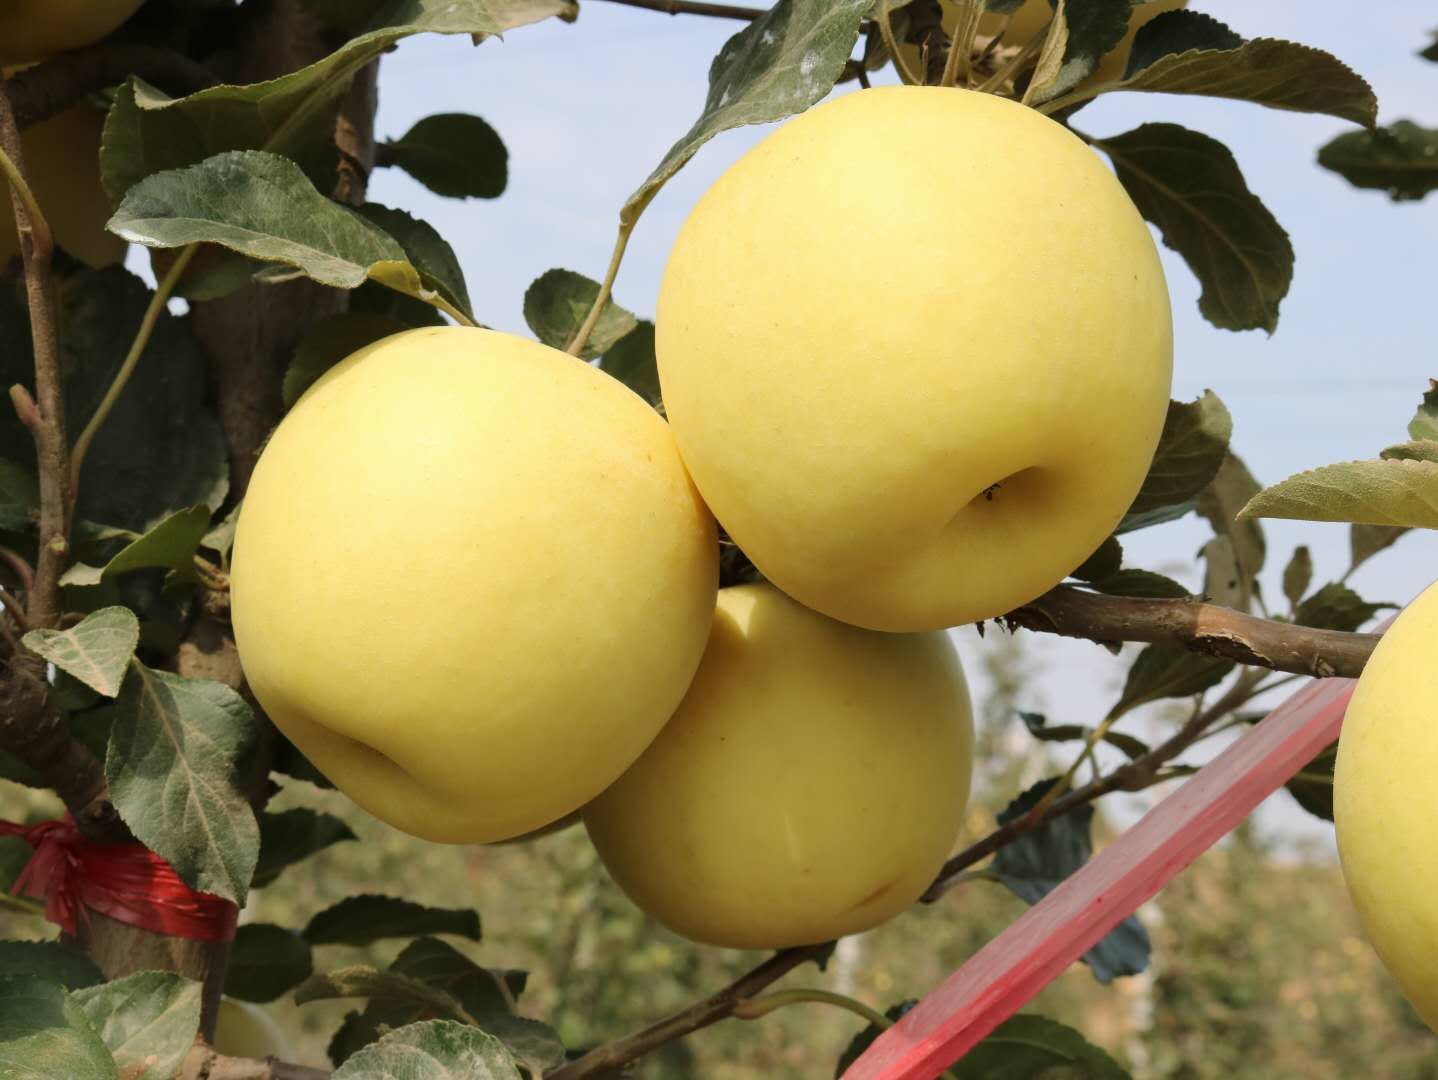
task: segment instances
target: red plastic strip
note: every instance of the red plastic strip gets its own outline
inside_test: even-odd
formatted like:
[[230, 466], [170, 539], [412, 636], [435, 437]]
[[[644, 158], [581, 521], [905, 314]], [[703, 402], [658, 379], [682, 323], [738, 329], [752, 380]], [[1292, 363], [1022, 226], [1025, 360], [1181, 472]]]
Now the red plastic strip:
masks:
[[167, 862], [139, 843], [101, 844], [88, 841], [69, 818], [26, 826], [0, 821], [0, 835], [20, 836], [36, 849], [11, 889], [16, 894], [44, 900], [46, 918], [72, 935], [90, 910], [127, 924], [168, 936], [213, 942], [229, 941], [234, 938], [238, 909], [231, 901], [190, 889]]
[[1337, 737], [1355, 681], [1330, 678], [1303, 687], [989, 943], [884, 1034], [844, 1074], [844, 1080], [931, 1080], [972, 1048], [1238, 823]]

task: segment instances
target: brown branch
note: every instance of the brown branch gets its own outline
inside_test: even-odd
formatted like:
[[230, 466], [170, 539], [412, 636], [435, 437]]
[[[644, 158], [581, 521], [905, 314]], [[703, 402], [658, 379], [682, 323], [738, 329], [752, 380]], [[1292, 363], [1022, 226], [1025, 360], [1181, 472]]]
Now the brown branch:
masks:
[[1001, 619], [1012, 626], [1104, 643], [1137, 642], [1176, 644], [1197, 652], [1269, 669], [1319, 677], [1358, 677], [1377, 643], [1380, 635], [1311, 628], [1254, 616], [1194, 599], [1153, 599], [1110, 596], [1061, 585]]
[[[44, 228], [36, 229], [30, 213], [13, 184], [11, 192], [21, 244], [35, 364], [37, 401], [20, 387], [12, 389], [11, 398], [36, 444], [40, 498], [38, 564], [26, 595], [25, 623], [38, 629], [58, 626], [61, 614], [60, 577], [65, 568], [69, 536], [68, 463], [55, 292], [49, 279], [53, 247]], [[82, 830], [96, 840], [125, 833], [107, 797], [102, 767], [90, 751], [71, 736], [63, 717], [49, 704], [45, 662], [29, 651], [13, 652], [0, 683], [0, 744], [36, 771], [58, 793]], [[0, 79], [0, 147], [23, 179], [25, 171], [20, 135], [9, 98], [11, 82]]]
[[609, 2], [673, 15], [690, 14], [704, 16], [745, 20], [751, 21], [767, 13], [765, 9], [704, 2], [700, 0], [609, 0]]
[[753, 996], [804, 962], [818, 957], [828, 943], [783, 950], [710, 997], [641, 1031], [593, 1049], [582, 1057], [546, 1075], [547, 1080], [576, 1080], [613, 1070], [639, 1059], [654, 1049], [732, 1016], [737, 1005]]
[[232, 1057], [220, 1054], [203, 1043], [197, 1042], [185, 1059], [177, 1075], [178, 1080], [327, 1080], [331, 1075], [330, 1071], [277, 1061], [273, 1058], [259, 1059]]
[[23, 129], [53, 116], [78, 102], [88, 94], [122, 82], [133, 74], [168, 92], [184, 95], [215, 85], [218, 80], [207, 68], [177, 52], [141, 44], [112, 42], [75, 50], [17, 73], [11, 80], [11, 100], [17, 124]]
[[1140, 757], [1089, 783], [1055, 799], [1045, 807], [1036, 807], [1037, 812], [1008, 821], [968, 848], [949, 859], [921, 898], [923, 903], [932, 903], [943, 896], [962, 872], [1017, 839], [1042, 825], [1115, 790], [1140, 791], [1157, 782], [1160, 768], [1201, 738], [1213, 724], [1241, 706], [1254, 695], [1258, 683], [1266, 673], [1261, 670], [1250, 670], [1242, 673], [1229, 689], [1209, 707], [1199, 710], [1165, 741]]
[[[65, 425], [57, 312], [49, 274], [53, 248], [44, 229], [34, 230], [31, 213], [12, 185], [11, 196], [20, 237], [34, 356], [36, 394], [35, 401], [25, 400], [19, 414], [32, 432], [37, 451], [39, 482], [39, 555], [34, 584], [27, 598], [27, 618], [32, 627], [52, 627], [58, 624], [60, 610], [59, 578], [64, 571], [68, 552], [69, 510], [67, 493], [68, 449]], [[21, 175], [25, 175], [22, 144], [9, 99], [10, 82], [0, 83], [0, 144]]]

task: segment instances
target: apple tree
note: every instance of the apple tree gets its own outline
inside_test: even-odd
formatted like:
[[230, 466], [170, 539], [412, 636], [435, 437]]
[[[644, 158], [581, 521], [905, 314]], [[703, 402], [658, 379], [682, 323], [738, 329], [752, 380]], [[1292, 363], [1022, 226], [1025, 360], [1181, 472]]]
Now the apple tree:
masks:
[[[1261, 595], [1265, 516], [1350, 523], [1353, 570], [1415, 528], [1438, 528], [1438, 390], [1416, 384], [1409, 436], [1369, 461], [1329, 464], [1263, 489], [1241, 460], [1220, 393], [1170, 402], [1171, 321], [1151, 236], [1177, 251], [1200, 283], [1202, 316], [1228, 332], [1274, 331], [1295, 269], [1292, 246], [1221, 141], [1170, 122], [1101, 137], [1084, 129], [1083, 107], [1104, 93], [1207, 95], [1352, 122], [1318, 160], [1355, 184], [1413, 200], [1438, 187], [1438, 137], [1408, 120], [1380, 129], [1372, 89], [1333, 55], [1287, 40], [1252, 38], [1170, 0], [778, 0], [769, 10], [695, 0], [607, 0], [663, 14], [733, 20], [696, 118], [620, 208], [612, 260], [596, 277], [557, 267], [528, 286], [529, 341], [488, 332], [449, 242], [424, 220], [366, 197], [374, 168], [399, 167], [441, 196], [493, 198], [507, 182], [503, 136], [477, 115], [438, 114], [387, 143], [373, 129], [385, 52], [415, 34], [493, 37], [580, 14], [575, 0], [110, 0], [88, 5], [22, 3], [0, 13], [0, 157], [14, 210], [0, 221], [0, 360], [11, 403], [0, 420], [0, 780], [54, 791], [69, 811], [60, 821], [0, 823], [27, 851], [0, 866], [5, 885], [61, 929], [56, 942], [0, 941], [0, 1072], [7, 1076], [232, 1078], [609, 1077], [699, 1028], [805, 1002], [846, 1008], [867, 1023], [835, 1066], [852, 1077], [1128, 1075], [1079, 1032], [1018, 1008], [1078, 958], [1104, 983], [1144, 970], [1150, 945], [1134, 908], [1280, 785], [1319, 818], [1362, 804], [1405, 748], [1418, 775], [1434, 763], [1416, 712], [1408, 747], [1336, 749], [1338, 721], [1381, 636], [1366, 626], [1388, 613], [1340, 580], [1315, 583], [1307, 547], [1286, 558], [1282, 601]], [[682, 1011], [600, 1046], [567, 1046], [524, 1002], [524, 973], [481, 967], [442, 939], [479, 937], [478, 913], [389, 895], [354, 895], [293, 928], [240, 918], [250, 894], [351, 833], [330, 814], [267, 808], [276, 791], [302, 782], [336, 787], [379, 819], [436, 843], [497, 843], [584, 822], [615, 878], [651, 915], [699, 941], [774, 950], [761, 965]], [[1097, 641], [1126, 669], [1119, 699], [1089, 724], [1024, 715], [1032, 739], [1073, 751], [1069, 768], [1013, 795], [992, 833], [953, 851], [971, 766], [968, 702], [945, 628], [966, 624]], [[976, 877], [1035, 906], [917, 1009], [897, 1000], [885, 1016], [833, 991], [767, 988], [854, 933]], [[609, 297], [629, 239], [658, 190], [720, 131], [780, 120], [772, 163], [725, 176], [691, 218], [651, 322]], [[890, 267], [874, 312], [846, 293], [839, 237], [927, 235], [922, 184], [950, 203], [1000, 198], [1050, 260], [1088, 257], [1089, 275], [1021, 254], [993, 273], [939, 235], [932, 260]], [[1055, 484], [1000, 414], [986, 432], [961, 410], [956, 372], [1021, 389], [1030, 427], [1060, 425], [1050, 378], [1106, 406], [1113, 450]], [[780, 830], [773, 812], [745, 814], [743, 785], [852, 775], [853, 813], [801, 879], [765, 853]], [[1431, 970], [1435, 945], [1390, 920], [1432, 918], [1422, 894], [1399, 910], [1371, 897], [1392, 872], [1354, 812], [1352, 886], [1385, 958], [1408, 951]], [[330, 1045], [333, 1073], [287, 1061], [256, 1002], [353, 1000]], [[1355, 700], [1362, 731], [1416, 697], [1406, 660], [1438, 645], [1417, 604]], [[1207, 524], [1201, 594], [1125, 556], [1124, 537], [1192, 514]], [[961, 346], [989, 322], [984, 289], [1043, 290], [1059, 321], [964, 367]], [[1185, 792], [1094, 858], [1093, 806], [1107, 795], [1158, 788]], [[963, 493], [937, 520], [954, 540], [917, 572], [896, 553], [930, 510], [926, 470]], [[752, 906], [686, 874], [695, 850], [763, 876], [787, 902]], [[433, 717], [482, 707], [521, 718], [503, 740], [475, 729], [413, 749]], [[836, 410], [923, 399], [941, 436], [852, 422]], [[1290, 678], [1307, 687], [1195, 777], [1194, 744], [1254, 720]], [[389, 968], [334, 965], [326, 946], [405, 939]], [[1123, 729], [1136, 708], [1170, 699], [1187, 711], [1160, 742]], [[839, 147], [853, 166], [826, 183], [785, 163]], [[935, 167], [924, 174], [885, 149], [912, 121]], [[936, 311], [959, 353], [885, 379], [934, 340]], [[523, 613], [496, 641], [464, 619], [487, 604]], [[854, 210], [843, 223], [784, 234], [826, 199]], [[973, 122], [1006, 137], [981, 147], [932, 135]], [[822, 831], [798, 808], [783, 819], [793, 849]], [[872, 213], [870, 179], [914, 193]], [[1408, 964], [1394, 974], [1422, 1010], [1428, 990]], [[1431, 822], [1417, 803], [1394, 807], [1411, 836]], [[521, 657], [561, 639], [568, 651], [546, 668]], [[900, 868], [859, 888], [866, 863]], [[722, 852], [705, 837], [744, 821]], [[870, 87], [888, 69], [906, 88]]]

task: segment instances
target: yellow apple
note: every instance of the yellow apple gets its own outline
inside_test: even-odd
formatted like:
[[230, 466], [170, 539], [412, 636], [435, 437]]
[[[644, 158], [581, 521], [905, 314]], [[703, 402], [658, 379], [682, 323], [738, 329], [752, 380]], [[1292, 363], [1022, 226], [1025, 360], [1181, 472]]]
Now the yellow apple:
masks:
[[549, 825], [599, 793], [641, 754], [678, 704], [703, 653], [717, 588], [717, 543], [714, 524], [683, 468], [667, 425], [644, 401], [605, 373], [545, 345], [488, 330], [450, 327], [409, 330], [364, 347], [322, 376], [282, 421], [261, 456], [239, 515], [232, 567], [233, 620], [240, 657], [250, 685], [267, 714], [332, 782], [372, 815], [416, 836], [443, 842], [494, 842]]
[[[105, 266], [122, 260], [126, 249], [125, 241], [103, 228], [112, 210], [100, 183], [98, 157], [104, 114], [82, 103], [25, 130], [21, 140], [31, 187], [59, 245], [71, 254], [92, 266]], [[0, 173], [0, 267], [20, 253], [19, 242], [8, 183]]]
[[768, 579], [802, 603], [849, 623], [893, 632], [932, 629], [999, 615], [1042, 594], [1082, 563], [1122, 518], [1146, 474], [1166, 413], [1172, 365], [1171, 312], [1162, 269], [1147, 226], [1110, 170], [1074, 134], [1029, 108], [988, 94], [930, 87], [887, 87], [850, 93], [790, 120], [734, 165], [705, 194], [685, 222], [664, 273], [657, 313], [657, 353], [664, 403], [685, 463], [715, 516]]
[[0, 5], [0, 64], [22, 64], [41, 60], [53, 54], [93, 43], [109, 34], [129, 18], [141, 5], [142, 0], [8, 0]]
[[214, 1051], [227, 1056], [258, 1059], [269, 1057], [293, 1062], [294, 1053], [284, 1033], [268, 1011], [256, 1005], [222, 997], [219, 1007], [216, 1030], [212, 1044]]
[[1434, 707], [1438, 699], [1438, 585], [1433, 585], [1402, 612], [1384, 635], [1363, 672], [1345, 716], [1335, 765], [1334, 808], [1338, 845], [1345, 879], [1362, 924], [1377, 953], [1411, 1003], [1429, 1026], [1438, 1031], [1438, 859], [1434, 859], [1434, 838], [1438, 833], [1438, 731]]
[[[1134, 7], [1131, 13], [1128, 32], [1117, 46], [1101, 57], [1095, 71], [1080, 84], [1084, 86], [1121, 79], [1126, 67], [1135, 35], [1141, 27], [1162, 13], [1186, 7], [1188, 0], [1150, 0]], [[1055, 10], [1048, 0], [1027, 0], [1010, 16], [1004, 34], [1004, 45], [1023, 45], [1046, 28]], [[979, 34], [989, 36], [995, 34], [1004, 23], [1003, 16], [986, 13], [980, 19]], [[958, 7], [950, 0], [944, 4], [944, 29], [951, 34], [955, 31], [958, 19]], [[901, 46], [910, 69], [919, 75], [920, 49], [911, 46]]]
[[777, 948], [815, 943], [874, 927], [914, 903], [942, 865], [959, 832], [970, 786], [973, 732], [967, 686], [947, 634], [882, 634], [839, 623], [805, 608], [767, 584], [722, 589], [706, 652], [693, 683], [674, 717], [635, 765], [583, 811], [588, 831], [610, 874], [637, 904], [662, 924], [693, 940], [734, 948]]

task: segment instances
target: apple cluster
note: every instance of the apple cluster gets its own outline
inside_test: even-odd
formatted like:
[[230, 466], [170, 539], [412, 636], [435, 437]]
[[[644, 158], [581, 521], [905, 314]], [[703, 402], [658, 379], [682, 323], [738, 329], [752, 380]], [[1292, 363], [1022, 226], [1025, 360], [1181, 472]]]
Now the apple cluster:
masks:
[[[729, 170], [694, 208], [671, 253], [659, 297], [655, 348], [668, 421], [604, 371], [533, 341], [473, 327], [417, 328], [368, 345], [325, 373], [279, 425], [258, 463], [239, 518], [232, 569], [234, 629], [249, 685], [271, 718], [326, 776], [375, 817], [435, 842], [490, 843], [527, 835], [579, 815], [614, 879], [653, 917], [694, 940], [750, 949], [814, 943], [874, 926], [915, 901], [953, 847], [966, 809], [974, 742], [967, 688], [947, 627], [1000, 615], [1060, 582], [1109, 535], [1142, 483], [1164, 421], [1171, 374], [1171, 316], [1163, 275], [1148, 229], [1112, 174], [1065, 128], [1012, 101], [962, 90], [902, 86], [847, 95], [784, 124]], [[767, 580], [717, 591], [717, 518]]]

